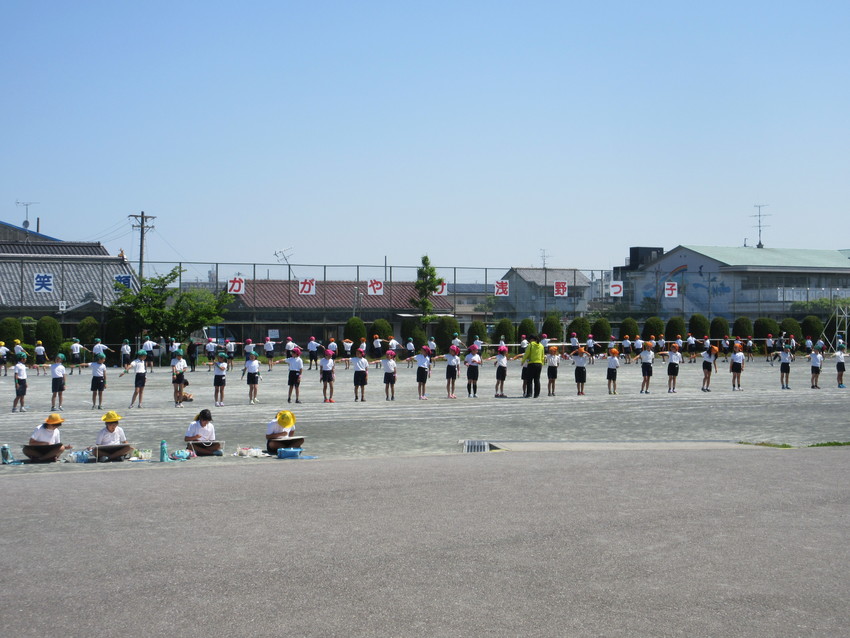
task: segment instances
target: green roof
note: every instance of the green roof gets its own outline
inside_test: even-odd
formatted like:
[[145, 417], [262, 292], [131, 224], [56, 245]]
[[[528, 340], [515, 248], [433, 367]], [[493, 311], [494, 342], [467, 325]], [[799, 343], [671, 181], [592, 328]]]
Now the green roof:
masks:
[[850, 258], [838, 250], [801, 249], [783, 248], [726, 247], [683, 245], [682, 247], [710, 258], [728, 266], [738, 266], [794, 268], [850, 269]]

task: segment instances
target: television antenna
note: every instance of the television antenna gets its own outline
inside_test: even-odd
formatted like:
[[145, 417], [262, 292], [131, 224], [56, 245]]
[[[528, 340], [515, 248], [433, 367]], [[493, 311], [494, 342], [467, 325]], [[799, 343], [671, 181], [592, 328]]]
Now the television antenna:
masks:
[[23, 202], [16, 199], [16, 206], [23, 207], [25, 208], [25, 219], [22, 224], [24, 229], [29, 229], [30, 223], [28, 217], [28, 210], [31, 205], [36, 205], [40, 202]]
[[758, 213], [750, 217], [757, 217], [757, 225], [755, 226], [758, 230], [759, 239], [756, 247], [760, 249], [764, 247], [762, 240], [762, 229], [770, 226], [768, 226], [763, 223], [763, 218], [771, 215], [762, 212], [762, 208], [769, 206], [768, 204], [758, 204], [753, 206], [758, 209]]
[[292, 268], [289, 259], [293, 253], [293, 249], [294, 248], [290, 247], [283, 250], [276, 251], [273, 253], [279, 263], [284, 263], [288, 266], [288, 270], [292, 273]]

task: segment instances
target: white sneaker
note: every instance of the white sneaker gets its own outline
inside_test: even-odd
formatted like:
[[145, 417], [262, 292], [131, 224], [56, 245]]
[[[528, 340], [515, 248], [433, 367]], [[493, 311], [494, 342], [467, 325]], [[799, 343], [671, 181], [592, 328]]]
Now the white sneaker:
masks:
[[27, 408], [22, 406], [20, 409], [20, 412], [27, 412]]

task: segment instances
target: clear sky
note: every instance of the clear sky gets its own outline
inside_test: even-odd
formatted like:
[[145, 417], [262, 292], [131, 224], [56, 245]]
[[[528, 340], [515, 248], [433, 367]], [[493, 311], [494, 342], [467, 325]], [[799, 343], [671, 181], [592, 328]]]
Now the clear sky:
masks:
[[550, 267], [607, 268], [624, 263], [630, 245], [673, 246], [683, 243], [736, 246], [757, 243], [753, 204], [768, 204], [763, 241], [773, 247], [850, 248], [850, 2], [527, 2], [475, 1], [429, 2], [151, 1], [147, 2], [8, 0], [0, 8], [0, 81], [0, 219], [20, 225], [25, 212], [15, 201], [32, 201], [30, 219], [40, 218], [42, 232], [66, 240], [98, 240], [137, 259], [138, 238], [126, 216], [143, 210], [157, 218], [148, 239], [147, 260], [276, 262], [275, 251], [287, 249], [293, 263], [416, 264], [425, 252], [437, 266], [540, 266], [542, 250]]

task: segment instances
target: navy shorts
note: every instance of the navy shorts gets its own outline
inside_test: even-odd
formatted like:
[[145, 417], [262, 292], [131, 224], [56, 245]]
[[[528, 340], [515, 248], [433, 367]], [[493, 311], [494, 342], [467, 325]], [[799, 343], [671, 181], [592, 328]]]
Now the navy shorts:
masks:
[[417, 383], [426, 383], [428, 379], [428, 369], [424, 367], [417, 367]]
[[496, 371], [496, 381], [502, 381], [506, 380], [507, 372], [507, 366], [497, 366]]
[[363, 386], [367, 385], [368, 380], [368, 376], [367, 371], [354, 371], [354, 386], [356, 387]]
[[547, 369], [547, 378], [550, 379], [557, 379], [558, 373], [558, 367], [556, 366], [548, 366]]
[[300, 385], [300, 371], [296, 371], [290, 370], [288, 377], [288, 386], [296, 387]]
[[653, 367], [651, 363], [644, 362], [641, 364], [642, 374], [643, 377], [651, 377], [653, 374]]
[[52, 378], [51, 383], [53, 393], [57, 393], [64, 392], [65, 388], [65, 379], [60, 377], [61, 378]]
[[576, 366], [575, 371], [575, 383], [586, 383], [587, 372], [586, 367], [582, 366]]
[[467, 369], [467, 379], [470, 381], [477, 381], [479, 377], [479, 366], [469, 366]]
[[617, 379], [617, 368], [608, 368], [607, 370], [606, 379], [609, 381], [616, 381]]
[[21, 397], [26, 395], [27, 389], [27, 383], [26, 379], [19, 379], [16, 384], [15, 392], [17, 397]]
[[446, 369], [446, 379], [457, 379], [458, 368], [456, 365], [448, 365]]
[[330, 383], [334, 381], [334, 374], [333, 370], [321, 370], [321, 381]]
[[134, 381], [134, 388], [141, 388], [145, 387], [146, 379], [146, 373], [136, 373]]
[[386, 372], [384, 374], [384, 384], [395, 385], [396, 380], [396, 376], [394, 373]]
[[679, 373], [679, 364], [677, 363], [671, 363], [669, 364], [668, 365], [668, 376], [677, 377]]
[[105, 377], [99, 377], [93, 376], [91, 382], [91, 392], [102, 391], [105, 387]]
[[259, 373], [249, 372], [247, 374], [247, 385], [258, 385], [259, 381]]
[[215, 376], [214, 377], [214, 387], [225, 387], [226, 385], [226, 376], [224, 375], [217, 375]]

